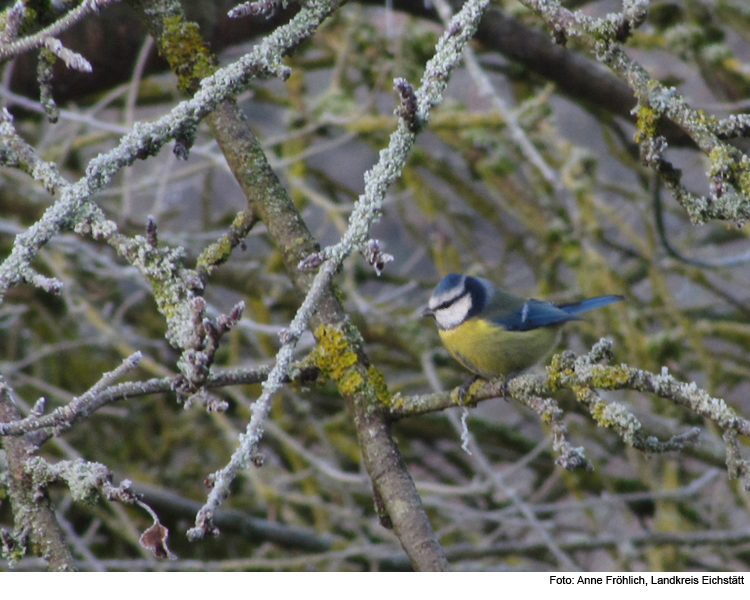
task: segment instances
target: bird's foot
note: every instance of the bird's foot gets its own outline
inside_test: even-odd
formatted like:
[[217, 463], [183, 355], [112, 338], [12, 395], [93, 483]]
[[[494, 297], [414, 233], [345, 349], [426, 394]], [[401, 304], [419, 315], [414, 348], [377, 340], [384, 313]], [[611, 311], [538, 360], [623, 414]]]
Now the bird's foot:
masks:
[[510, 379], [510, 377], [505, 376], [507, 377], [504, 377], [501, 385], [502, 395], [503, 400], [507, 402], [511, 401], [510, 400], [508, 396], [508, 386]]
[[468, 393], [470, 387], [478, 380], [482, 378], [475, 374], [468, 378], [460, 387], [458, 391], [458, 400], [461, 405], [465, 404], [465, 400], [470, 397]]

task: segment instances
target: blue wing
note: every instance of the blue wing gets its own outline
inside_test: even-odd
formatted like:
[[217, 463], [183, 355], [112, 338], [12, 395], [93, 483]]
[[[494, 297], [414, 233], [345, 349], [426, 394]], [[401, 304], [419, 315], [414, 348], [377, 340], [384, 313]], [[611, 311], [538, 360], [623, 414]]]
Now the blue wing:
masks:
[[558, 305], [533, 299], [527, 300], [520, 309], [510, 314], [492, 320], [502, 326], [507, 330], [512, 331], [526, 331], [538, 328], [557, 324], [572, 320], [578, 320], [577, 314], [585, 311], [604, 306], [617, 301], [624, 300], [624, 296], [610, 295], [591, 298], [577, 302]]

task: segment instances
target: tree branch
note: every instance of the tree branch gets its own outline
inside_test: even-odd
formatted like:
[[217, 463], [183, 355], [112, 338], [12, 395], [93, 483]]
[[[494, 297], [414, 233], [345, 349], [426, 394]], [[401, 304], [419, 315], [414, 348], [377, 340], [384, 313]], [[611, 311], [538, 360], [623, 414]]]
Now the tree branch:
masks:
[[[5, 450], [10, 478], [9, 492], [15, 520], [14, 548], [9, 548], [10, 540], [8, 536], [3, 536], [3, 547], [12, 562], [22, 556], [25, 548], [25, 539], [28, 535], [48, 564], [48, 569], [52, 571], [68, 571], [75, 570], [73, 557], [65, 540], [63, 531], [56, 517], [46, 490], [35, 485], [29, 469], [29, 461], [33, 459], [39, 447], [29, 435], [20, 437], [6, 437], [1, 440]], [[0, 378], [0, 423], [20, 420], [22, 416], [13, 399], [12, 392]]]

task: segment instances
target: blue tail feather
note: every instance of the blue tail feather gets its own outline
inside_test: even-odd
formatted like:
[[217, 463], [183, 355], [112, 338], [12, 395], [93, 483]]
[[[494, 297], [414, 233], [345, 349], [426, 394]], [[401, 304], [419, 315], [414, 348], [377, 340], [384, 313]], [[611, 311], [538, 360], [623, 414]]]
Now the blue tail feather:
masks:
[[624, 300], [626, 297], [619, 295], [605, 295], [603, 296], [593, 297], [581, 301], [562, 304], [558, 304], [557, 307], [569, 314], [574, 315], [593, 309], [605, 306], [615, 302]]

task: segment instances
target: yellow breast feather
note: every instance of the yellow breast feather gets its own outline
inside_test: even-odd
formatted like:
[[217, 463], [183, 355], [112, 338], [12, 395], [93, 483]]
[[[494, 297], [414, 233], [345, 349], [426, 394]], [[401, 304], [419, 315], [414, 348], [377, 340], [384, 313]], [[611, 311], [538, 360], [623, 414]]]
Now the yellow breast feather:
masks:
[[440, 338], [448, 351], [467, 369], [487, 379], [495, 377], [513, 375], [532, 366], [547, 356], [556, 344], [561, 324], [524, 331], [510, 331], [489, 321], [478, 318], [472, 318], [452, 329], [439, 331]]

